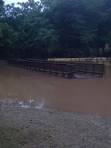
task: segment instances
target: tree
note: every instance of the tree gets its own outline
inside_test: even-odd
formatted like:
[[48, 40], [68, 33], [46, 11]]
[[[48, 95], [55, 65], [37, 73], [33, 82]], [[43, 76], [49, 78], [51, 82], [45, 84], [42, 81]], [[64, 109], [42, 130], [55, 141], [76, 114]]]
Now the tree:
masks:
[[4, 2], [1, 0], [0, 1], [0, 19], [3, 13], [4, 8], [3, 5], [4, 7]]
[[110, 17], [111, 13], [111, 4], [110, 0], [97, 0], [99, 1], [93, 0], [41, 0], [39, 1], [29, 0], [24, 3], [20, 3], [16, 6], [13, 4], [8, 5], [4, 5], [3, 1], [0, 1], [0, 48], [1, 52], [4, 57], [14, 57], [28, 58], [26, 57], [35, 58], [59, 57], [94, 56], [101, 56], [105, 55], [107, 56], [111, 55], [111, 21]]

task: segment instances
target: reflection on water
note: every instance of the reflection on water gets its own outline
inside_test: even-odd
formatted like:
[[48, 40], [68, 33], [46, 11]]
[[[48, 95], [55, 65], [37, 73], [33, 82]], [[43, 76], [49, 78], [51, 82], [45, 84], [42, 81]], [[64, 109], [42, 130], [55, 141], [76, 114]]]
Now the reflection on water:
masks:
[[0, 105], [1, 109], [3, 107], [15, 107], [24, 108], [28, 108], [43, 109], [44, 108], [45, 102], [43, 99], [37, 99], [25, 100], [11, 99], [7, 98], [9, 99], [3, 99], [5, 100], [0, 99]]

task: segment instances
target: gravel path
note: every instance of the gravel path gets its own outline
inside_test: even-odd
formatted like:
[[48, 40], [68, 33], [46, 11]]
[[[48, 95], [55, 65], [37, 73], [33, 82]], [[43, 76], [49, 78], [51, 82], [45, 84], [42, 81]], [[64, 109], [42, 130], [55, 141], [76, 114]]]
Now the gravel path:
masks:
[[88, 114], [63, 112], [54, 110], [45, 109], [39, 110], [41, 109], [27, 108], [29, 109], [17, 107], [1, 107], [0, 112], [0, 148], [111, 148], [111, 117], [92, 115]]

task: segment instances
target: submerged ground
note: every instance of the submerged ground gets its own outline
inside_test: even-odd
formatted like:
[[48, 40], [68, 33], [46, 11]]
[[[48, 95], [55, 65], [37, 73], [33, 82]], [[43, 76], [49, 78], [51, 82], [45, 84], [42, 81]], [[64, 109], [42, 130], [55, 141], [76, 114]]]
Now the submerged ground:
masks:
[[111, 88], [111, 79], [106, 77], [103, 79], [84, 79], [78, 80], [72, 79], [70, 80], [58, 77], [51, 76], [47, 74], [32, 72], [19, 68], [11, 66], [3, 62], [0, 65], [0, 148], [110, 148], [111, 146]]

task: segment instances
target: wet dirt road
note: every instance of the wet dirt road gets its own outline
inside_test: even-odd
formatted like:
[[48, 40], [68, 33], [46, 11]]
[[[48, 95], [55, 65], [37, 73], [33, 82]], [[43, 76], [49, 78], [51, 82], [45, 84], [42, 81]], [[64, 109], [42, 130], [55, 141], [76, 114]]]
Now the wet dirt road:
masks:
[[0, 67], [0, 98], [3, 99], [27, 99], [25, 100], [34, 99], [40, 99], [44, 101], [44, 105], [47, 107], [54, 108], [60, 110], [66, 111], [81, 112], [89, 113], [106, 114], [111, 115], [111, 79], [83, 79], [79, 80], [71, 79], [66, 79], [58, 77], [56, 77], [46, 74], [34, 72], [11, 66], [1, 62]]

